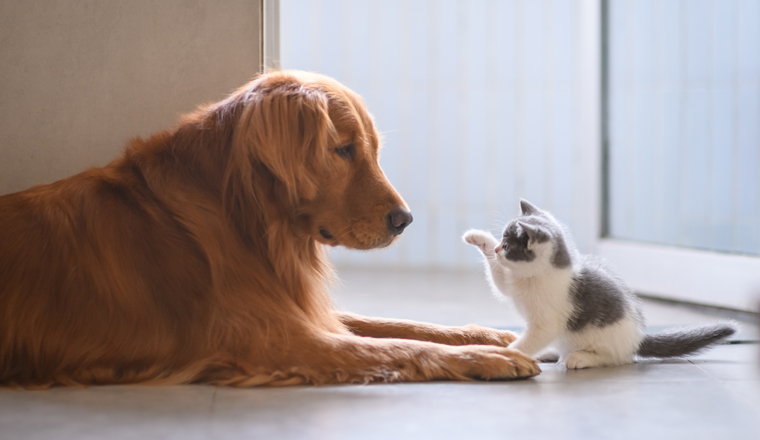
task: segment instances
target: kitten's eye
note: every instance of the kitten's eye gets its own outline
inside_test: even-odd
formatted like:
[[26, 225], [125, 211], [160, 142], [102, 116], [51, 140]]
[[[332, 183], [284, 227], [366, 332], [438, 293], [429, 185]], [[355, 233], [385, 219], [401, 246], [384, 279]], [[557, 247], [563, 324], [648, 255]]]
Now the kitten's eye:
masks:
[[355, 147], [352, 143], [341, 147], [335, 148], [335, 152], [342, 158], [348, 160], [352, 160], [355, 156]]

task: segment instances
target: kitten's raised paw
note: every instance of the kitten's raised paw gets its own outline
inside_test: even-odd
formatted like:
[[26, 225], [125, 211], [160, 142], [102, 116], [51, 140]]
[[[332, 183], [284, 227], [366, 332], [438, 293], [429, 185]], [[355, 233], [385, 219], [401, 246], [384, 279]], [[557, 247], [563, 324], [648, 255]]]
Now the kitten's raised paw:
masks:
[[494, 248], [498, 245], [498, 241], [488, 232], [480, 230], [469, 230], [463, 235], [463, 240], [467, 243], [478, 247], [484, 255], [491, 257], [495, 255]]

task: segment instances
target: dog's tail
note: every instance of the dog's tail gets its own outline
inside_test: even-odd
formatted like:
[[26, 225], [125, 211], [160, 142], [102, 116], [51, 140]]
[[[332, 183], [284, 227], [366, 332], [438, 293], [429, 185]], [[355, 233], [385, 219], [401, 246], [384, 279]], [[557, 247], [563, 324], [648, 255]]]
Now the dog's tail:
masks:
[[737, 330], [736, 324], [728, 321], [711, 324], [673, 329], [645, 336], [640, 345], [637, 354], [642, 357], [665, 358], [681, 357], [698, 353], [712, 346], [721, 342], [734, 334]]

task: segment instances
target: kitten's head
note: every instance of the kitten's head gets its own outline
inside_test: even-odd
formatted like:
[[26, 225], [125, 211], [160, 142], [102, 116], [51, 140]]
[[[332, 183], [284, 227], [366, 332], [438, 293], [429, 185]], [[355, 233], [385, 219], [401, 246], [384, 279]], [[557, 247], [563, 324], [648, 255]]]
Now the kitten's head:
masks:
[[557, 269], [569, 268], [572, 264], [571, 249], [568, 248], [568, 241], [562, 226], [547, 212], [541, 210], [522, 198], [520, 204], [522, 214], [508, 223], [504, 230], [502, 240], [496, 249], [497, 259], [516, 273], [528, 276], [536, 275], [552, 268]]

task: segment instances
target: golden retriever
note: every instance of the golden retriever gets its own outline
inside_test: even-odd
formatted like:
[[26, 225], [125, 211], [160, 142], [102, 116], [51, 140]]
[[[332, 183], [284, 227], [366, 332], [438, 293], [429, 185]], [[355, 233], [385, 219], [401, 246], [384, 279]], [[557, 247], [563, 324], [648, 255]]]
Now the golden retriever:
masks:
[[366, 249], [388, 246], [413, 219], [405, 203], [388, 182], [378, 164], [379, 139], [372, 120], [358, 96], [334, 80], [311, 72], [285, 71], [261, 75], [226, 98], [182, 118], [174, 129], [130, 142], [123, 155], [111, 163], [56, 182], [0, 197], [0, 385], [32, 388], [56, 385], [131, 383], [166, 384], [204, 383], [238, 386], [522, 378], [540, 373], [535, 361], [505, 346], [516, 338], [513, 333], [474, 326], [447, 327], [408, 321], [368, 318], [335, 311], [325, 286], [332, 270], [324, 255], [324, 245]]

